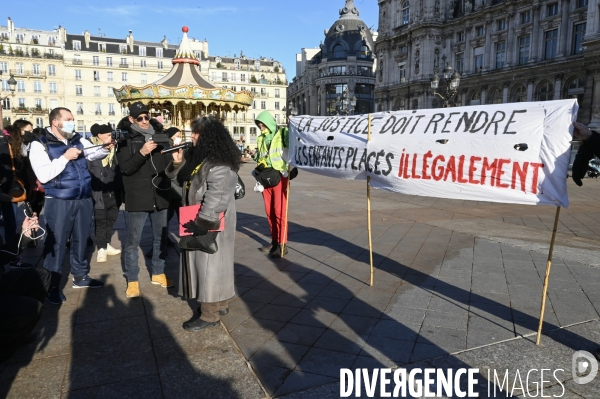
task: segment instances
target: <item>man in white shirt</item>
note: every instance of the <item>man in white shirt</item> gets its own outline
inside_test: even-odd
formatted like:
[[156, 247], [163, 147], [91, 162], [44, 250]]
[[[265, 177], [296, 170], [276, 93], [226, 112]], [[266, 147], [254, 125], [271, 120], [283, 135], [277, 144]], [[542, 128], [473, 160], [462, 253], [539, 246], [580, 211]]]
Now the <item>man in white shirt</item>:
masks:
[[91, 184], [91, 177], [88, 170], [86, 160], [93, 161], [106, 157], [114, 144], [96, 147], [78, 133], [74, 133], [74, 119], [72, 114], [67, 108], [54, 108], [49, 115], [50, 126], [38, 140], [32, 143], [29, 156], [32, 168], [38, 180], [43, 184], [45, 191], [45, 215], [47, 236], [45, 242], [43, 267], [52, 273], [50, 289], [46, 300], [53, 304], [59, 304], [66, 300], [60, 289], [60, 283], [68, 239], [71, 243], [70, 265], [73, 276], [72, 288], [99, 288], [103, 286], [103, 282], [89, 278], [89, 263], [86, 256], [87, 240], [90, 234], [93, 217], [93, 206]]

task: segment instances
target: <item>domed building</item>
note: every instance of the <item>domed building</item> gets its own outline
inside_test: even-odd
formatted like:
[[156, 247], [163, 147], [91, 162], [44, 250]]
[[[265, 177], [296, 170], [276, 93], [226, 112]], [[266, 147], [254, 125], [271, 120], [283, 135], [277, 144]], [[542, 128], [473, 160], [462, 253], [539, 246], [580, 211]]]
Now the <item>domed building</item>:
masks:
[[375, 64], [374, 49], [377, 33], [369, 29], [359, 16], [359, 11], [355, 6], [353, 0], [346, 0], [345, 7], [339, 11], [340, 17], [325, 33], [325, 41], [317, 48], [303, 49], [296, 59], [296, 76], [287, 89], [288, 107], [294, 107], [300, 115], [311, 115], [320, 116], [350, 114], [366, 114], [374, 111]]

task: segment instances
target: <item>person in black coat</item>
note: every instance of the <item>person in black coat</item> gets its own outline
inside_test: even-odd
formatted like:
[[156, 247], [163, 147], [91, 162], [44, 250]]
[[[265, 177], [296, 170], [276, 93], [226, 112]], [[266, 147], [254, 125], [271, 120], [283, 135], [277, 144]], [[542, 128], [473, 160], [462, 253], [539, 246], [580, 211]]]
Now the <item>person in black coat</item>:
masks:
[[582, 140], [583, 141], [579, 148], [572, 167], [572, 179], [578, 186], [582, 186], [582, 182], [581, 179], [584, 178], [587, 171], [590, 160], [595, 157], [600, 157], [600, 133], [589, 129], [588, 127], [583, 124], [578, 122], [574, 122], [574, 131], [573, 135], [574, 139]]
[[[113, 227], [117, 219], [122, 201], [121, 198], [122, 180], [113, 149], [106, 158], [100, 160], [88, 161], [88, 168], [92, 178], [92, 197], [94, 204], [94, 212], [96, 243], [98, 249], [97, 258], [97, 262], [101, 263], [107, 261], [107, 255], [117, 255], [121, 253], [121, 250], [112, 247], [110, 243], [113, 231]], [[107, 145], [112, 143], [112, 128], [109, 124], [103, 125], [95, 124], [91, 126], [92, 136], [90, 140], [94, 145]]]
[[148, 109], [139, 101], [129, 106], [130, 116], [120, 121], [118, 129], [129, 131], [127, 137], [119, 143], [116, 155], [123, 178], [125, 193], [124, 197], [128, 235], [123, 257], [125, 274], [127, 281], [126, 296], [131, 297], [138, 297], [140, 293], [138, 278], [139, 271], [138, 258], [138, 250], [144, 224], [150, 218], [153, 232], [152, 283], [168, 288], [175, 284], [164, 274], [167, 233], [167, 212], [169, 205], [168, 193], [171, 185], [170, 179], [165, 175], [165, 168], [172, 158], [170, 154], [161, 154], [161, 150], [169, 147], [168, 138], [162, 131], [162, 125], [156, 123], [152, 125]]

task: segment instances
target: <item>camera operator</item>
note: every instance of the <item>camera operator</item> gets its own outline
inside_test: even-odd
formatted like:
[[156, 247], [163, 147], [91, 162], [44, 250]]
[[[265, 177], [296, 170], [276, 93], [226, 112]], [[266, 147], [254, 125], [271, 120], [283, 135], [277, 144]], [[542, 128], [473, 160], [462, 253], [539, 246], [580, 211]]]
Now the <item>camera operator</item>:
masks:
[[127, 137], [119, 143], [116, 154], [119, 166], [122, 173], [125, 190], [124, 198], [128, 231], [127, 241], [123, 256], [125, 274], [127, 281], [126, 297], [138, 297], [140, 293], [138, 278], [139, 271], [138, 258], [138, 250], [144, 225], [149, 216], [153, 232], [152, 276], [151, 282], [162, 287], [170, 287], [174, 285], [164, 274], [167, 233], [167, 213], [169, 205], [168, 193], [170, 188], [170, 180], [164, 173], [166, 166], [171, 160], [171, 154], [161, 154], [161, 150], [169, 147], [169, 138], [162, 131], [162, 126], [156, 121], [152, 121], [147, 107], [142, 102], [135, 102], [129, 106], [130, 116], [123, 119], [118, 125], [119, 129], [128, 131]]

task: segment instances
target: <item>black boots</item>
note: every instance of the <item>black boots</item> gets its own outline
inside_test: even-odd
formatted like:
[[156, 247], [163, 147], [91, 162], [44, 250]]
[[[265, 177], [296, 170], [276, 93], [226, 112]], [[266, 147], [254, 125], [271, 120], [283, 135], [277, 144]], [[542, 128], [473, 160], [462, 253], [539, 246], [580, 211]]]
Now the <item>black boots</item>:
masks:
[[288, 253], [287, 244], [285, 244], [283, 254], [282, 251], [282, 244], [276, 244], [275, 249], [270, 253], [270, 257], [273, 258], [281, 258], [287, 254]]
[[273, 240], [271, 243], [261, 247], [258, 249], [262, 252], [267, 252], [271, 253], [276, 250], [277, 242]]

